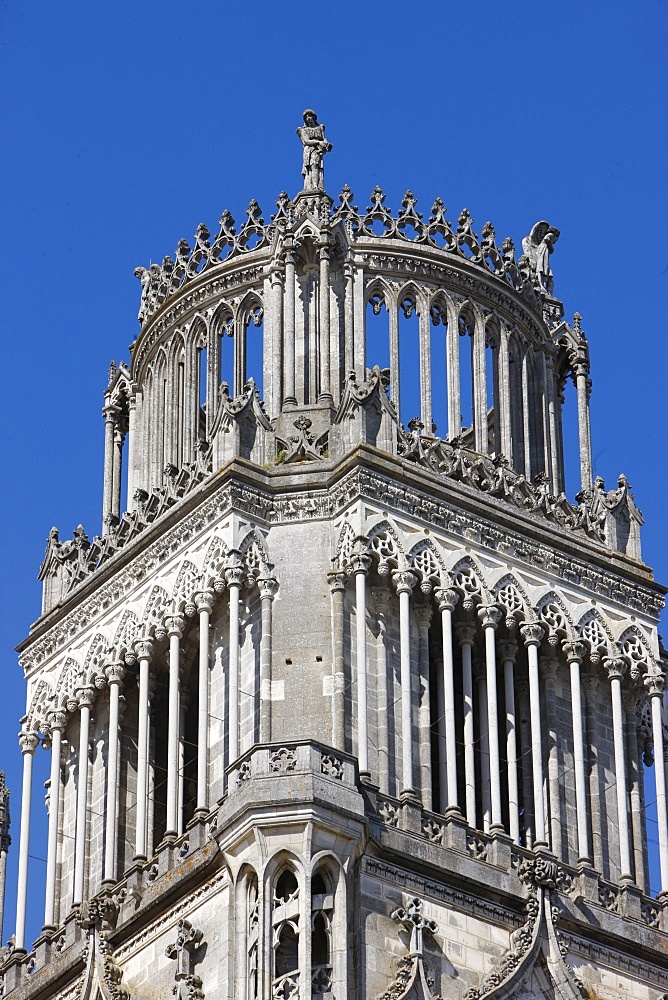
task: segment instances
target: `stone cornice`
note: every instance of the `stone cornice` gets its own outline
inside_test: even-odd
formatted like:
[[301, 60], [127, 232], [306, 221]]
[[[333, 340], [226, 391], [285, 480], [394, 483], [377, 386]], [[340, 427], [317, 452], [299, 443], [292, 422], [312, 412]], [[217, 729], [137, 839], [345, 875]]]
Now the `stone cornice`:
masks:
[[446, 481], [369, 446], [361, 446], [337, 463], [320, 462], [296, 473], [290, 466], [266, 470], [237, 458], [174, 505], [72, 591], [61, 604], [35, 623], [31, 635], [16, 648], [35, 666], [76, 635], [161, 564], [169, 556], [233, 510], [263, 525], [335, 518], [361, 497], [400, 517], [411, 516], [433, 530], [434, 526], [461, 540], [464, 546], [474, 543], [548, 575], [583, 588], [646, 615], [657, 618], [666, 589], [652, 582], [649, 569], [588, 539], [515, 510], [492, 497], [484, 496], [462, 483]]

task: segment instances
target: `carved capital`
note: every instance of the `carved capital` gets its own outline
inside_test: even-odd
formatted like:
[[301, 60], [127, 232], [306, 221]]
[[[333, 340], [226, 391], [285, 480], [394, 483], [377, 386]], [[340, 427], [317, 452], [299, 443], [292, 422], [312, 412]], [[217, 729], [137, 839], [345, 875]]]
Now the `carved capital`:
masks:
[[392, 578], [397, 594], [407, 593], [411, 594], [417, 582], [417, 577], [413, 572], [402, 570], [397, 570], [392, 573]]
[[354, 574], [365, 574], [369, 571], [371, 564], [371, 557], [366, 553], [357, 553], [353, 552], [350, 557], [350, 565]]
[[194, 601], [196, 609], [198, 613], [204, 612], [211, 613], [213, 609], [214, 595], [212, 591], [202, 591], [194, 594]]
[[165, 620], [165, 626], [170, 637], [173, 636], [182, 637], [184, 625], [185, 624], [184, 619], [181, 615], [173, 615], [167, 617]]
[[86, 685], [75, 690], [75, 695], [79, 709], [86, 708], [91, 708], [95, 699], [95, 690], [93, 687]]
[[224, 572], [226, 582], [228, 587], [236, 587], [241, 588], [245, 582], [247, 577], [247, 573], [243, 566], [237, 564], [237, 565], [228, 566]]
[[510, 661], [514, 664], [515, 663], [518, 651], [518, 643], [513, 641], [503, 641], [499, 643], [499, 655], [502, 662]]
[[153, 651], [153, 643], [147, 639], [142, 639], [135, 642], [134, 646], [135, 652], [138, 659], [145, 659], [150, 661]]
[[605, 658], [603, 664], [607, 672], [608, 678], [611, 682], [614, 680], [622, 680], [627, 667], [625, 660], [620, 657], [612, 657], [610, 658]]
[[562, 648], [567, 661], [570, 663], [576, 662], [580, 664], [582, 663], [586, 654], [587, 648], [585, 643], [580, 641], [573, 642], [564, 642]]
[[592, 674], [585, 674], [581, 679], [582, 688], [588, 698], [592, 699], [595, 697], [599, 684], [599, 676]]
[[664, 675], [659, 673], [650, 673], [645, 676], [644, 681], [644, 685], [650, 697], [661, 697], [665, 689], [666, 683], [666, 679]]
[[63, 709], [55, 708], [48, 712], [48, 723], [50, 731], [63, 731], [67, 722], [67, 714]]
[[546, 631], [538, 624], [533, 623], [521, 626], [520, 631], [524, 640], [525, 646], [530, 647], [531, 645], [538, 647]]
[[121, 685], [125, 674], [125, 668], [119, 661], [108, 665], [105, 670], [107, 682], [110, 686], [115, 684], [119, 686]]
[[327, 576], [327, 583], [332, 593], [345, 591], [346, 583], [346, 575], [344, 572], [336, 570], [329, 570]]
[[456, 625], [455, 630], [460, 645], [468, 645], [472, 646], [474, 642], [476, 633], [476, 626], [470, 623], [463, 623]]
[[414, 608], [414, 612], [418, 629], [428, 629], [433, 616], [433, 610], [431, 606], [427, 604], [422, 605], [416, 605]]
[[459, 599], [459, 595], [457, 591], [453, 589], [448, 589], [440, 588], [435, 590], [435, 597], [439, 611], [448, 610], [453, 612]]
[[383, 616], [387, 616], [390, 607], [391, 599], [391, 591], [386, 587], [372, 588], [372, 593], [375, 609], [378, 614]]
[[478, 609], [478, 617], [484, 629], [491, 628], [496, 630], [502, 617], [502, 611], [494, 605], [483, 606]]
[[552, 657], [545, 657], [540, 659], [540, 671], [547, 681], [555, 681], [558, 673], [559, 665], [559, 661]]
[[273, 600], [278, 590], [278, 581], [272, 577], [260, 577], [257, 581], [261, 599], [266, 599]]
[[39, 741], [36, 733], [32, 732], [20, 732], [18, 737], [20, 749], [22, 754], [33, 754], [37, 746]]

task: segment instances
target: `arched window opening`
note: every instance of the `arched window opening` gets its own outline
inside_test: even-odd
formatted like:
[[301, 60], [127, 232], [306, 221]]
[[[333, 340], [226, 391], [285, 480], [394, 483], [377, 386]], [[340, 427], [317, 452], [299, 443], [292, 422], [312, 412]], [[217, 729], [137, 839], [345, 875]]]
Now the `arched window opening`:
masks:
[[466, 446], [473, 448], [474, 444], [473, 409], [473, 324], [467, 317], [460, 317], [459, 322], [460, 350], [460, 389], [461, 411], [461, 435]]
[[[560, 458], [565, 477], [565, 492], [572, 499], [580, 489], [581, 482], [578, 415], [577, 396], [573, 380], [565, 378], [557, 379], [557, 424], [561, 427], [560, 440]], [[567, 443], [567, 448], [562, 447], [564, 439]]]
[[[421, 412], [420, 377], [420, 349], [419, 320], [415, 298], [406, 295], [400, 302], [399, 321], [399, 378], [400, 420], [406, 427], [412, 418], [420, 418]], [[424, 428], [427, 433], [431, 434], [431, 428]]]
[[252, 378], [262, 399], [264, 394], [264, 338], [263, 307], [258, 303], [249, 313], [246, 318], [244, 337], [244, 349], [245, 359], [243, 385]]
[[512, 455], [505, 456], [511, 461], [513, 469], [520, 474], [524, 472], [524, 430], [522, 392], [522, 367], [520, 354], [515, 339], [511, 338], [509, 342], [508, 356], [509, 374], [509, 389], [511, 440]]
[[276, 998], [297, 996], [299, 989], [299, 889], [296, 877], [290, 869], [285, 869], [277, 879], [273, 899], [272, 925], [273, 961], [272, 996]]
[[204, 345], [197, 350], [198, 360], [198, 402], [200, 408], [206, 411], [207, 391], [207, 350]]
[[331, 992], [333, 983], [332, 949], [331, 945], [333, 910], [333, 895], [329, 892], [324, 876], [319, 872], [313, 876], [311, 886], [311, 998], [322, 998]]
[[234, 330], [232, 317], [228, 316], [220, 322], [218, 328], [218, 386], [224, 382], [228, 384], [230, 393], [233, 393], [234, 379]]
[[367, 369], [377, 366], [382, 369], [390, 369], [389, 316], [384, 298], [380, 292], [374, 292], [370, 297], [366, 307], [365, 328], [365, 361]]
[[448, 391], [447, 368], [447, 322], [445, 305], [437, 302], [432, 304], [430, 308], [430, 345], [432, 392], [432, 416], [436, 435], [444, 439], [448, 436]]
[[183, 465], [184, 459], [184, 449], [185, 433], [184, 428], [185, 406], [185, 377], [184, 362], [180, 360], [177, 367], [176, 378], [176, 391], [177, 395], [176, 418], [176, 465], [178, 469]]
[[529, 430], [531, 457], [531, 479], [535, 478], [538, 473], [547, 472], [545, 465], [545, 460], [543, 426], [543, 414], [544, 396], [542, 380], [538, 364], [533, 352], [530, 351], [528, 362], [528, 371], [529, 411], [531, 415]]

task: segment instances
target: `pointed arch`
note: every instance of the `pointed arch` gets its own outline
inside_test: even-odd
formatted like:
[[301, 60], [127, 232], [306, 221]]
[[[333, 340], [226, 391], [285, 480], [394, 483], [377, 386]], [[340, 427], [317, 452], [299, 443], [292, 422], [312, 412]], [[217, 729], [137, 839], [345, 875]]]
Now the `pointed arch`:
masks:
[[335, 553], [335, 560], [339, 569], [343, 569], [349, 562], [355, 540], [355, 533], [349, 521], [345, 521], [340, 531]]
[[587, 642], [591, 654], [610, 655], [614, 648], [614, 640], [609, 624], [603, 615], [595, 608], [589, 606], [580, 617], [574, 627], [577, 635]]
[[142, 622], [147, 632], [151, 633], [154, 629], [162, 624], [163, 619], [169, 608], [169, 597], [166, 591], [160, 585], [155, 585], [152, 589], [147, 600], [142, 617]]
[[85, 657], [82, 671], [84, 679], [88, 682], [101, 673], [107, 664], [112, 648], [108, 639], [101, 633], [96, 633], [90, 643]]
[[205, 586], [218, 590], [224, 588], [225, 584], [224, 566], [229, 551], [229, 547], [223, 539], [218, 536], [214, 536], [210, 542], [203, 560], [202, 579]]
[[437, 586], [446, 579], [447, 573], [443, 559], [442, 554], [432, 540], [427, 538], [422, 538], [413, 545], [407, 554], [407, 562], [418, 574], [422, 582], [422, 586]]
[[491, 589], [493, 595], [496, 601], [505, 608], [509, 616], [514, 618], [520, 615], [527, 621], [533, 617], [530, 600], [522, 584], [514, 573], [505, 572], [498, 580]]
[[368, 553], [378, 561], [378, 571], [380, 575], [385, 575], [392, 569], [401, 568], [406, 565], [406, 557], [403, 543], [397, 530], [388, 519], [381, 519], [368, 530], [366, 537]]
[[643, 674], [655, 669], [657, 665], [653, 653], [645, 635], [637, 625], [630, 625], [623, 629], [617, 641], [619, 650], [630, 670], [632, 679], [637, 679], [639, 670]]
[[172, 592], [172, 598], [175, 609], [182, 611], [186, 605], [192, 604], [193, 596], [200, 587], [200, 575], [195, 565], [190, 560], [185, 560], [180, 567]]
[[239, 546], [239, 550], [249, 569], [256, 576], [261, 574], [265, 568], [269, 566], [269, 559], [265, 541], [254, 526], [247, 533], [244, 537]]
[[135, 612], [129, 609], [126, 609], [120, 621], [114, 637], [113, 644], [119, 655], [123, 656], [126, 652], [131, 651], [139, 634], [140, 622]]
[[492, 596], [486, 583], [484, 574], [480, 566], [472, 556], [466, 555], [455, 562], [450, 571], [452, 586], [461, 593], [466, 608], [467, 603], [474, 603], [478, 601], [482, 603], [491, 603]]
[[63, 707], [66, 703], [69, 697], [78, 685], [83, 674], [83, 670], [79, 662], [72, 657], [68, 657], [65, 661], [56, 682], [55, 689], [55, 701], [58, 706]]
[[538, 620], [547, 628], [550, 635], [559, 635], [563, 638], [571, 640], [575, 637], [575, 628], [570, 610], [564, 598], [554, 589], [550, 589], [539, 598], [535, 605], [535, 609]]
[[29, 732], [38, 732], [43, 729], [47, 721], [47, 715], [53, 701], [54, 691], [46, 678], [41, 678], [38, 683], [33, 694], [27, 714], [26, 730]]

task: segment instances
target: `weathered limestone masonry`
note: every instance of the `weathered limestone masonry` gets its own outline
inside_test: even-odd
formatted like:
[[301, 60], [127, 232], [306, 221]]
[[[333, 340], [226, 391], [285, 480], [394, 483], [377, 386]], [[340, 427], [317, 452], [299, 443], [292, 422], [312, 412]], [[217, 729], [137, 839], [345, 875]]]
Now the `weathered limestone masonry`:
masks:
[[[668, 847], [663, 694], [667, 665], [655, 631], [664, 593], [640, 558], [640, 516], [624, 476], [612, 491], [591, 476], [589, 352], [579, 316], [569, 325], [554, 294], [550, 257], [560, 233], [545, 221], [534, 225], [518, 261], [510, 238], [498, 246], [490, 222], [477, 237], [467, 210], [452, 228], [438, 199], [426, 222], [408, 191], [395, 218], [378, 187], [362, 213], [345, 187], [335, 205], [324, 189], [324, 156], [332, 149], [315, 114], [307, 110], [302, 128], [304, 188], [293, 200], [282, 192], [269, 225], [253, 201], [240, 229], [226, 210], [214, 237], [204, 225], [161, 264], [141, 269], [140, 329], [128, 363], [112, 364], [104, 400], [105, 458], [102, 534], [90, 541], [81, 526], [67, 542], [52, 529], [42, 571], [43, 613], [19, 649], [28, 689], [20, 740], [24, 766], [15, 944], [0, 968], [5, 997], [39, 1000], [308, 1000], [664, 998], [668, 993]], [[29, 844], [32, 758], [40, 743], [51, 750], [48, 844]], [[32, 947], [25, 936], [30, 852], [48, 857], [43, 931]], [[655, 766], [661, 894], [650, 895], [643, 761]], [[579, 447], [582, 489], [571, 503], [564, 494], [564, 449]], [[566, 390], [577, 395], [579, 441], [564, 441], [560, 411]], [[412, 387], [403, 365], [411, 319], [420, 377]], [[437, 435], [433, 414], [446, 398], [447, 423]], [[398, 417], [415, 399], [420, 414], [402, 426]]]

